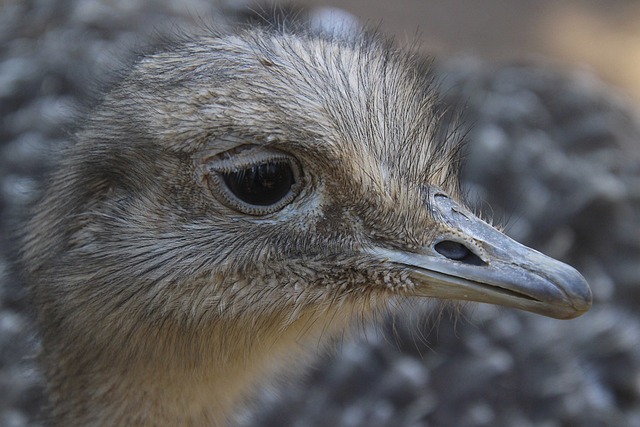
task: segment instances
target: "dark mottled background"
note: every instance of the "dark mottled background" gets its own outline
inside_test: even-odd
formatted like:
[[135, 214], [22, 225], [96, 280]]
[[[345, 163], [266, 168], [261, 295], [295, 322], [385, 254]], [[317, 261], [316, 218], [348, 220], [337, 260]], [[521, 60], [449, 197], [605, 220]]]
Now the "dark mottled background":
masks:
[[[256, 404], [238, 414], [238, 426], [449, 426], [640, 426], [640, 155], [640, 126], [635, 105], [618, 90], [602, 83], [589, 71], [564, 67], [540, 58], [524, 61], [487, 60], [471, 55], [441, 53], [434, 64], [441, 80], [442, 102], [463, 112], [469, 147], [463, 180], [473, 202], [517, 239], [574, 265], [584, 273], [594, 290], [594, 307], [588, 314], [572, 321], [559, 321], [486, 305], [469, 304], [457, 315], [425, 303], [410, 313], [395, 316], [383, 332], [371, 329], [365, 338], [345, 343], [298, 382], [259, 391]], [[11, 218], [31, 199], [54, 152], [64, 143], [76, 119], [108, 78], [130, 60], [133, 53], [165, 32], [192, 25], [199, 20], [233, 23], [255, 20], [256, 12], [269, 19], [273, 9], [245, 9], [241, 1], [213, 4], [205, 0], [0, 0], [0, 211], [2, 222], [0, 272], [0, 427], [38, 425], [38, 408], [42, 400], [41, 380], [32, 357], [39, 349], [23, 284], [11, 271], [9, 259], [16, 249], [7, 236]], [[485, 30], [469, 23], [474, 10], [442, 12], [443, 2], [386, 2], [414, 20], [428, 3], [447, 20], [427, 27], [427, 51], [438, 27], [446, 35], [449, 23], [463, 22], [458, 30], [479, 42], [478, 54], [495, 59], [495, 46], [500, 40], [526, 48], [513, 24], [504, 26], [508, 17], [478, 9], [481, 22], [495, 22]], [[330, 26], [343, 19], [357, 26], [356, 17], [313, 7], [282, 9], [275, 14], [295, 13], [296, 19], [309, 21], [312, 26]], [[522, 1], [495, 0], [485, 3], [499, 11]], [[403, 31], [396, 15], [390, 14], [387, 23], [398, 35]], [[343, 2], [355, 12], [368, 10], [362, 1]], [[610, 9], [634, 2], [610, 1]], [[408, 34], [414, 34], [415, 24], [408, 24]], [[620, 52], [620, 44], [611, 44], [612, 51]], [[605, 37], [603, 26], [593, 28]], [[435, 14], [424, 20], [433, 23]]]

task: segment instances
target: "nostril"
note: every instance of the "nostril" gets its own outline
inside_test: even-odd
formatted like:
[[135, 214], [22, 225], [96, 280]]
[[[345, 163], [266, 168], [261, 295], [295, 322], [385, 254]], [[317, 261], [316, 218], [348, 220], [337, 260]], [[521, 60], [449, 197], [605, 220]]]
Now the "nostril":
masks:
[[435, 245], [435, 250], [442, 255], [450, 259], [457, 260], [461, 260], [467, 256], [471, 252], [467, 247], [460, 243], [452, 241], [441, 241]]
[[464, 245], [458, 242], [445, 240], [438, 243], [433, 248], [439, 253], [449, 259], [462, 262], [466, 264], [477, 265], [486, 265], [479, 257]]

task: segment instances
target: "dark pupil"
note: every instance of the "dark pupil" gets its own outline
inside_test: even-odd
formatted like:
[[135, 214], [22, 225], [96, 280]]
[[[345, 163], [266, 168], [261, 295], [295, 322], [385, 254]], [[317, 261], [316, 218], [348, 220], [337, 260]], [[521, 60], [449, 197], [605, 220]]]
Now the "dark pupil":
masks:
[[285, 162], [267, 162], [236, 171], [221, 173], [225, 183], [231, 192], [242, 201], [252, 205], [265, 206], [269, 206], [275, 204], [287, 195], [295, 181], [294, 173], [290, 165]]

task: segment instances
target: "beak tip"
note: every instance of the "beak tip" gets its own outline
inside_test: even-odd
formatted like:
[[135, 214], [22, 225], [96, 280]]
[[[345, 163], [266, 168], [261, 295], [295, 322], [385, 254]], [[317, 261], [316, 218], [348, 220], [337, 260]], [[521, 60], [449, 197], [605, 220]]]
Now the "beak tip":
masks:
[[575, 269], [565, 264], [568, 274], [564, 282], [565, 284], [562, 288], [566, 295], [568, 302], [571, 307], [571, 313], [568, 313], [567, 319], [578, 317], [587, 312], [592, 307], [593, 298], [591, 290], [585, 278]]
[[572, 304], [576, 314], [572, 317], [578, 317], [589, 311], [592, 306], [592, 295], [590, 290], [585, 280], [584, 284], [583, 293], [577, 296], [572, 300]]

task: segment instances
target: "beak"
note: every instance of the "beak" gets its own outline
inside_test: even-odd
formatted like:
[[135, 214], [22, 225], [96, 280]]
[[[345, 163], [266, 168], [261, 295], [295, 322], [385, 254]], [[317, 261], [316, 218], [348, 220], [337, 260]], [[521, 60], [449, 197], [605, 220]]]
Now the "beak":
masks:
[[577, 317], [586, 312], [591, 306], [592, 295], [588, 285], [580, 273], [573, 268], [516, 242], [474, 215], [440, 191], [432, 191], [430, 197], [429, 207], [437, 221], [441, 223], [443, 232], [436, 236], [433, 244], [422, 248], [419, 252], [407, 252], [393, 249], [373, 248], [371, 253], [408, 272], [410, 277], [416, 284], [413, 294], [417, 296], [474, 301], [512, 307], [555, 318], [566, 319]]

